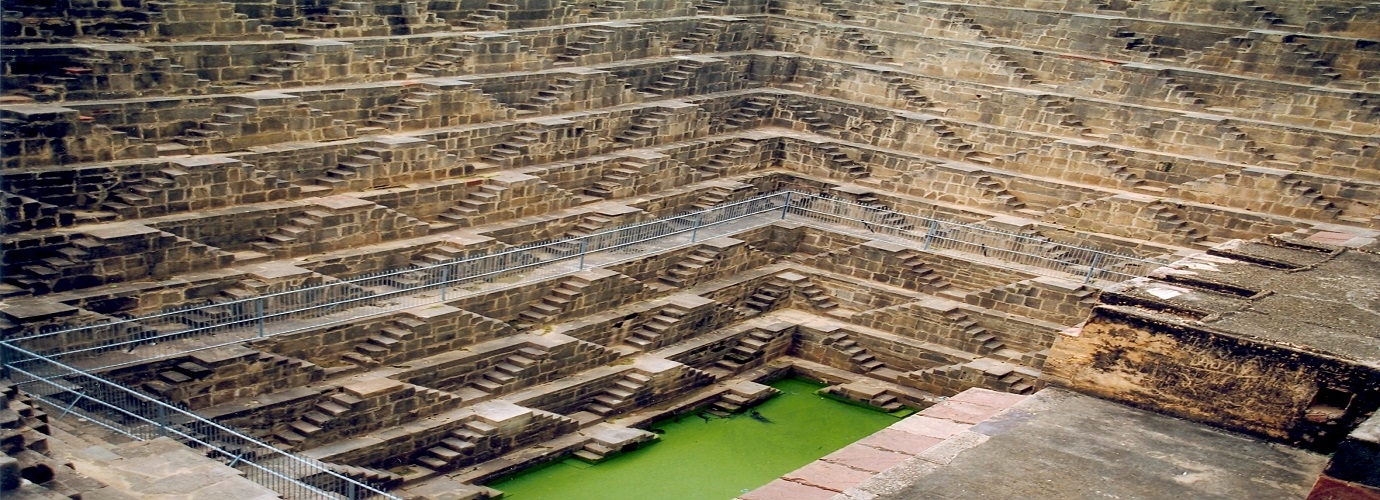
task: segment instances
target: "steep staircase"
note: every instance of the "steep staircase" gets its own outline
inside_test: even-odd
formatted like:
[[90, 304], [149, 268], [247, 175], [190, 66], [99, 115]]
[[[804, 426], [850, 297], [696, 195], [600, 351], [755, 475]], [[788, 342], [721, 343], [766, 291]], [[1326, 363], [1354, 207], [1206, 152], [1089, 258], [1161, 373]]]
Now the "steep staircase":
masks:
[[869, 192], [858, 195], [855, 199], [857, 204], [874, 209], [870, 211], [870, 219], [875, 221], [887, 227], [907, 231], [915, 229], [915, 227], [908, 217], [897, 212], [887, 205], [874, 193]]
[[796, 120], [804, 125], [806, 131], [812, 132], [823, 135], [836, 135], [837, 131], [829, 121], [820, 116], [811, 104], [796, 102], [785, 105], [787, 109]]
[[606, 169], [600, 179], [594, 182], [591, 186], [583, 189], [586, 195], [606, 199], [620, 198], [633, 195], [631, 188], [649, 165], [638, 160], [626, 160], [621, 162], [619, 167]]
[[984, 198], [994, 200], [1009, 210], [1019, 210], [1025, 208], [1025, 204], [1019, 200], [1016, 196], [1006, 189], [1004, 184], [988, 175], [979, 175], [976, 179], [974, 185], [978, 188], [980, 195]]
[[496, 165], [506, 167], [514, 166], [515, 161], [521, 157], [531, 153], [532, 146], [538, 144], [541, 140], [540, 134], [533, 130], [524, 130], [516, 133], [503, 142], [495, 146], [486, 154], [480, 156], [480, 160]]
[[499, 31], [505, 29], [508, 12], [515, 9], [519, 6], [513, 3], [489, 2], [485, 8], [472, 11], [463, 19], [459, 21], [459, 26], [467, 30], [484, 31]]
[[868, 169], [855, 161], [836, 144], [828, 143], [816, 145], [816, 150], [820, 152], [830, 166], [830, 170], [841, 171], [848, 179], [856, 179], [870, 176], [869, 175]]
[[362, 399], [346, 393], [342, 392], [331, 395], [325, 400], [314, 405], [311, 411], [304, 414], [298, 420], [288, 423], [285, 429], [274, 432], [273, 437], [280, 443], [294, 446], [299, 444], [318, 432], [331, 421], [353, 411], [363, 403]]
[[892, 380], [901, 373], [893, 369], [888, 368], [865, 348], [860, 345], [846, 333], [835, 333], [826, 337], [821, 341], [824, 346], [838, 351], [847, 356], [850, 363], [861, 372], [867, 374], [877, 374]]
[[637, 328], [633, 330], [625, 340], [626, 343], [646, 351], [659, 347], [659, 342], [664, 332], [673, 326], [688, 314], [689, 312], [674, 306], [668, 306], [663, 308]]
[[680, 287], [693, 280], [702, 273], [704, 268], [713, 264], [720, 258], [720, 254], [715, 248], [706, 246], [698, 246], [683, 259], [679, 260], [675, 264], [658, 276], [658, 280], [663, 283], [675, 287]]
[[189, 174], [185, 170], [169, 167], [145, 176], [135, 184], [128, 187], [110, 197], [106, 202], [101, 205], [102, 209], [118, 213], [123, 217], [138, 217], [141, 208], [156, 205], [164, 205], [168, 202], [167, 191], [185, 184], [184, 178]]
[[413, 328], [425, 326], [424, 322], [415, 319], [401, 318], [392, 321], [390, 325], [384, 327], [364, 341], [357, 343], [352, 351], [342, 354], [342, 360], [360, 367], [371, 368], [388, 361], [391, 354], [401, 347], [403, 342], [414, 340], [417, 335]]
[[613, 138], [621, 147], [643, 147], [651, 144], [658, 137], [660, 128], [666, 125], [674, 117], [671, 113], [660, 111], [653, 111], [633, 119], [631, 125]]
[[262, 89], [280, 87], [286, 84], [294, 84], [298, 81], [297, 73], [301, 67], [311, 63], [316, 58], [315, 54], [298, 52], [283, 52], [277, 54], [278, 58], [269, 65], [263, 67], [256, 73], [251, 74], [248, 79], [236, 83]]
[[904, 250], [897, 255], [903, 259], [902, 265], [908, 270], [908, 278], [913, 279], [922, 290], [931, 293], [937, 293], [948, 289], [952, 286], [928, 265], [923, 258], [923, 254], [910, 250]]
[[584, 406], [583, 410], [604, 417], [608, 417], [623, 413], [636, 406], [635, 396], [644, 389], [651, 378], [635, 371], [628, 371], [610, 386], [594, 396], [589, 403]]
[[724, 121], [725, 126], [731, 129], [740, 129], [745, 127], [749, 127], [755, 122], [765, 117], [769, 117], [772, 113], [775, 103], [773, 99], [759, 96], [754, 96], [745, 101], [742, 105], [734, 109], [732, 113]]
[[309, 179], [313, 184], [338, 189], [364, 188], [374, 169], [383, 164], [383, 157], [387, 154], [380, 150], [366, 147], [337, 164], [335, 168], [326, 170], [323, 175]]
[[816, 311], [827, 312], [837, 308], [839, 304], [833, 300], [827, 290], [813, 283], [809, 283], [808, 285], [797, 290]]
[[375, 127], [391, 132], [397, 132], [425, 128], [426, 124], [424, 119], [428, 110], [435, 107], [440, 98], [439, 93], [408, 89], [397, 103], [387, 105], [373, 118], [367, 121], [368, 126]]
[[754, 329], [744, 337], [721, 359], [717, 361], [709, 371], [711, 373], [717, 372], [730, 374], [736, 373], [746, 365], [752, 363], [765, 354], [766, 347], [776, 338], [769, 333]]
[[567, 308], [570, 303], [584, 293], [584, 289], [592, 283], [581, 276], [572, 276], [563, 280], [549, 293], [541, 298], [539, 302], [533, 304], [518, 315], [517, 319], [513, 321], [513, 326], [519, 330], [527, 329], [553, 321]]
[[846, 28], [843, 32], [840, 38], [848, 45], [849, 49], [856, 50], [875, 59], [877, 62], [895, 64], [895, 60], [885, 51], [878, 45], [864, 35], [861, 29], [855, 28]]
[[436, 471], [447, 471], [457, 467], [474, 454], [477, 442], [496, 431], [496, 427], [477, 420], [470, 420], [461, 428], [450, 431], [447, 436], [415, 458], [416, 462], [429, 469]]
[[615, 31], [601, 28], [593, 28], [582, 34], [580, 38], [565, 47], [563, 54], [556, 56], [553, 66], [560, 67], [581, 65], [583, 57], [592, 53], [610, 40]]
[[717, 41], [721, 33], [726, 32], [726, 24], [712, 21], [705, 21], [698, 26], [688, 35], [684, 37], [675, 44], [671, 52], [675, 54], [681, 54], [699, 52], [707, 49], [712, 53], [717, 47], [717, 43], [710, 45], [710, 41]]
[[562, 77], [556, 79], [555, 83], [551, 84], [547, 89], [539, 90], [536, 95], [525, 102], [517, 104], [518, 116], [527, 116], [549, 114], [564, 110], [559, 108], [560, 103], [569, 102], [574, 90], [584, 82], [578, 78]]
[[739, 160], [751, 154], [756, 143], [746, 141], [736, 141], [713, 154], [700, 169], [708, 174], [707, 178], [711, 179], [729, 175], [732, 168], [739, 165]]
[[1206, 240], [1206, 236], [1202, 234], [1188, 222], [1182, 219], [1173, 207], [1161, 202], [1156, 202], [1146, 206], [1150, 219], [1157, 224], [1157, 230], [1174, 236], [1174, 241], [1193, 245]]
[[1005, 344], [994, 334], [985, 329], [961, 310], [957, 308], [944, 312], [944, 316], [956, 329], [960, 329], [967, 338], [967, 341], [977, 346], [978, 354], [988, 354], [1005, 348]]
[[666, 73], [649, 87], [641, 91], [651, 97], [663, 97], [672, 96], [682, 89], [691, 88], [691, 83], [698, 71], [704, 67], [703, 63], [691, 60], [683, 60], [677, 64], [676, 69]]
[[524, 374], [524, 370], [534, 367], [542, 360], [548, 357], [548, 353], [531, 347], [524, 347], [509, 355], [491, 366], [492, 368], [484, 372], [471, 383], [469, 387], [490, 395], [503, 393], [507, 387]]
[[477, 190], [469, 192], [466, 197], [453, 206], [437, 216], [440, 220], [458, 225], [462, 227], [470, 227], [474, 221], [485, 213], [496, 208], [503, 195], [509, 188], [505, 186], [490, 184], [479, 185]]
[[760, 314], [770, 310], [782, 299], [788, 296], [791, 290], [791, 284], [779, 279], [772, 279], [760, 286], [745, 300], [743, 305], [750, 311]]

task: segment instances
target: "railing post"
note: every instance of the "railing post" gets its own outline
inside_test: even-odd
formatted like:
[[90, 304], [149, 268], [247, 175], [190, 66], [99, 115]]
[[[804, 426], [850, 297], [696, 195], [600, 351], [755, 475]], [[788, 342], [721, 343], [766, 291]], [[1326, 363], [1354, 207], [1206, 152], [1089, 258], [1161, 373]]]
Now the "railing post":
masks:
[[440, 292], [441, 301], [445, 301], [448, 287], [450, 266], [446, 265], [442, 267], [442, 274], [440, 283], [441, 287]]
[[700, 211], [697, 215], [694, 225], [692, 229], [692, 236], [691, 243], [697, 242], [697, 234], [702, 222], [704, 211]]
[[10, 379], [10, 366], [11, 360], [10, 349], [8, 343], [0, 343], [0, 379]]
[[931, 224], [927, 231], [927, 232], [923, 241], [922, 250], [928, 251], [937, 231], [938, 221], [936, 220], [931, 220]]
[[265, 307], [263, 297], [258, 297], [255, 302], [256, 316], [258, 320], [258, 337], [262, 339], [265, 335]]
[[791, 202], [791, 196], [792, 192], [788, 191], [785, 195], [785, 203], [783, 204], [781, 218], [782, 220], [786, 219]]
[[585, 260], [587, 247], [588, 237], [582, 237], [580, 241], [579, 254], [579, 270], [583, 271], [585, 264]]
[[161, 404], [156, 404], [157, 412], [157, 420], [159, 427], [159, 436], [167, 436], [168, 434], [167, 430], [168, 420], [166, 410], [166, 406]]
[[1101, 259], [1103, 254], [1100, 252], [1094, 252], [1093, 260], [1090, 265], [1084, 282], [1085, 284], [1090, 282], [1094, 274]]

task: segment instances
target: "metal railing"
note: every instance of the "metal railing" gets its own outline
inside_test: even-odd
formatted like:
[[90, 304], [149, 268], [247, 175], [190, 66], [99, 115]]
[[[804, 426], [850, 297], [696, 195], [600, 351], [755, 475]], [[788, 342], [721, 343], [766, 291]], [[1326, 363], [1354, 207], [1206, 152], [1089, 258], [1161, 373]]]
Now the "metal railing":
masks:
[[[301, 288], [105, 323], [70, 328], [0, 342], [0, 368], [24, 390], [64, 414], [78, 413], [95, 423], [136, 439], [170, 436], [246, 472], [247, 477], [292, 498], [323, 496], [334, 498], [394, 497], [330, 470], [324, 464], [289, 454], [180, 408], [91, 374], [98, 369], [180, 355], [195, 350], [325, 326], [376, 314], [447, 301], [457, 293], [487, 286], [511, 286], [625, 261], [713, 237], [735, 234], [783, 220], [797, 220], [833, 228], [850, 228], [881, 237], [910, 240], [923, 252], [957, 252], [998, 263], [1015, 263], [1023, 268], [1084, 276], [1084, 280], [1121, 280], [1141, 276], [1164, 262], [1057, 243], [1044, 238], [1004, 232], [985, 227], [901, 213], [883, 207], [847, 202], [826, 196], [784, 191], [655, 221], [633, 224], [584, 236], [522, 246], [497, 253], [426, 266], [396, 270]], [[138, 354], [128, 361], [73, 368], [66, 358], [88, 358], [168, 341], [219, 336], [217, 341], [199, 341], [197, 347]]]
[[[244, 473], [245, 477], [290, 499], [326, 498], [355, 500], [369, 498], [400, 499], [368, 484], [337, 473], [324, 463], [288, 453], [183, 409], [32, 352], [0, 342], [0, 359], [4, 360], [9, 379], [23, 391], [53, 409], [52, 418], [60, 419], [69, 414], [77, 414], [93, 423], [138, 441], [166, 436]], [[8, 361], [23, 358], [31, 369], [37, 367], [41, 374], [16, 366]]]

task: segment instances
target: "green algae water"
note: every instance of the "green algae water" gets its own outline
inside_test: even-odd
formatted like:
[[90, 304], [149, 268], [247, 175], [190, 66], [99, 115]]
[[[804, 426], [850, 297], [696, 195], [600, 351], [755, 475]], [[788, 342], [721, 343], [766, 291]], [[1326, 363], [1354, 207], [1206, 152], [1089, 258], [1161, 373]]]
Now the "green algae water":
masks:
[[824, 385], [793, 377], [769, 384], [783, 393], [754, 408], [771, 423], [743, 414], [727, 419], [704, 419], [691, 413], [675, 421], [662, 421], [651, 427], [664, 430], [660, 441], [593, 466], [573, 458], [556, 462], [486, 485], [504, 492], [504, 499], [521, 500], [729, 500], [898, 421], [896, 416], [822, 397], [813, 393]]

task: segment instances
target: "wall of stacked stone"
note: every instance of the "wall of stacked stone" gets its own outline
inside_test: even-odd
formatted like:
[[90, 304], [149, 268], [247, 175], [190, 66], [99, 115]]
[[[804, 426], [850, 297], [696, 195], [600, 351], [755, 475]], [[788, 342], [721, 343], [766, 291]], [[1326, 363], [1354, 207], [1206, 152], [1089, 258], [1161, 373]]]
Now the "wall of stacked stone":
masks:
[[[752, 310], [746, 308], [745, 303], [756, 291], [774, 281], [779, 281], [774, 273], [763, 271], [743, 275], [739, 277], [740, 281], [716, 289], [702, 294], [705, 298], [716, 301], [727, 306], [738, 310], [744, 314]], [[777, 306], [783, 305], [789, 298], [788, 294], [783, 294], [778, 301]], [[777, 287], [787, 292], [790, 292], [790, 285]]]
[[[871, 241], [819, 253], [815, 253], [801, 260], [808, 266], [840, 275], [858, 278], [916, 291], [935, 291], [949, 284], [946, 279], [933, 283], [922, 274], [926, 269], [934, 270], [928, 266], [913, 267], [907, 264], [917, 253], [900, 246], [878, 241]], [[857, 308], [863, 310], [892, 305]]]
[[83, 121], [74, 109], [48, 105], [7, 105], [0, 108], [0, 117], [7, 120], [6, 133], [0, 136], [0, 152], [4, 152], [0, 164], [7, 170], [21, 168], [155, 157], [156, 153], [154, 146], [107, 127]]
[[216, 247], [231, 250], [259, 249], [255, 244], [265, 241], [265, 237], [286, 226], [299, 227], [295, 219], [310, 218], [318, 223], [295, 234], [291, 241], [274, 241], [272, 252], [283, 257], [318, 253], [372, 243], [423, 236], [430, 231], [424, 223], [382, 206], [356, 199], [347, 206], [336, 206], [326, 199], [316, 198], [298, 202], [293, 202], [251, 210], [234, 207], [209, 216], [198, 214], [176, 216], [154, 222], [157, 226], [191, 235], [197, 241], [212, 241]]
[[71, 290], [48, 296], [50, 300], [102, 314], [115, 314], [139, 316], [156, 313], [193, 304], [200, 304], [224, 290], [233, 287], [248, 275], [239, 269], [221, 269], [183, 274], [174, 279], [159, 281], [142, 281]]
[[[496, 339], [473, 347], [474, 353], [439, 363], [426, 365], [423, 371], [415, 367], [394, 377], [410, 383], [448, 391], [460, 389], [483, 378], [484, 373], [520, 350], [533, 346], [523, 335]], [[504, 392], [549, 382], [592, 367], [611, 363], [619, 357], [619, 353], [601, 346], [571, 338], [565, 337], [548, 342], [555, 345], [545, 346], [542, 350], [547, 354], [530, 366], [524, 367], [514, 380], [504, 385]], [[490, 350], [479, 350], [496, 346], [500, 347]]]
[[141, 279], [156, 279], [193, 271], [224, 266], [234, 259], [230, 254], [147, 226], [129, 224], [96, 228], [73, 232], [17, 235], [4, 240], [3, 272], [12, 284], [16, 280], [26, 281], [21, 287], [40, 294]]
[[[796, 242], [781, 249], [777, 253], [789, 254], [796, 253], [807, 255], [815, 255], [839, 250], [861, 244], [867, 241], [863, 238], [842, 233], [837, 233], [806, 226], [791, 226], [786, 223], [779, 223], [773, 226]], [[785, 238], [775, 237], [771, 240], [785, 242]]]
[[609, 269], [625, 274], [631, 278], [647, 282], [654, 282], [679, 262], [686, 261], [687, 257], [702, 249], [714, 252], [718, 255], [711, 263], [703, 264], [702, 268], [695, 269], [694, 275], [684, 279], [678, 286], [685, 288], [700, 283], [730, 276], [771, 263], [773, 259], [771, 255], [751, 251], [747, 242], [733, 238], [723, 237], [702, 242], [698, 245], [661, 253], [642, 259], [610, 267]]
[[[276, 355], [238, 346], [232, 346], [194, 352], [188, 356], [115, 369], [107, 374], [112, 380], [144, 391], [168, 401], [198, 409], [309, 384], [323, 380], [326, 373], [321, 367], [306, 361]], [[185, 362], [199, 366], [196, 372], [182, 367]], [[177, 379], [167, 378], [164, 373], [182, 374]]]
[[1165, 195], [1192, 202], [1216, 204], [1251, 211], [1303, 219], [1327, 221], [1346, 216], [1340, 223], [1355, 222], [1368, 223], [1377, 213], [1377, 206], [1380, 202], [1380, 183], [1355, 181], [1343, 178], [1332, 178], [1261, 167], [1248, 167], [1233, 173], [1219, 175], [1167, 188]]
[[[900, 385], [928, 391], [940, 396], [951, 396], [970, 388], [979, 387], [1009, 393], [1013, 385], [1024, 383], [1037, 390], [1045, 384], [1039, 380], [1040, 370], [997, 362], [984, 357], [975, 361], [978, 365], [970, 364], [943, 366], [905, 373], [896, 381]], [[1020, 377], [1014, 381], [1008, 381], [1007, 375], [1014, 374]], [[991, 372], [984, 368], [992, 368]]]
[[[959, 3], [974, 5], [1000, 5], [1018, 8], [1078, 12], [1092, 14], [1114, 14], [1122, 12], [1151, 19], [1156, 19], [1177, 20], [1215, 25], [1252, 27], [1261, 25], [1265, 15], [1252, 10], [1221, 10], [1190, 2], [1169, 2], [1146, 5], [1129, 3], [1107, 4], [1088, 4], [1066, 0], [1019, 0], [1015, 2], [996, 2], [989, 0], [965, 0]], [[1310, 0], [1296, 2], [1272, 0], [1257, 2], [1268, 11], [1283, 16], [1288, 23], [1302, 26], [1316, 23], [1325, 18], [1335, 16], [1342, 9], [1326, 1]]]
[[591, 314], [575, 320], [553, 325], [551, 332], [576, 338], [580, 340], [606, 346], [616, 345], [623, 342], [634, 331], [669, 307], [673, 307], [685, 313], [683, 317], [661, 332], [654, 346], [643, 350], [650, 350], [702, 332], [724, 327], [736, 319], [737, 313], [731, 309], [711, 301], [694, 297], [689, 299], [694, 305], [687, 307], [685, 303], [686, 297], [671, 296], [637, 302]]
[[1281, 232], [1288, 232], [1309, 224], [1302, 221], [1273, 216], [1182, 202], [1166, 202], [1157, 198], [1129, 194], [1114, 196], [1063, 207], [1050, 211], [1045, 217], [1045, 221], [1078, 230], [1083, 230], [1149, 241], [1153, 243], [1170, 244], [1182, 246], [1194, 243], [1206, 237], [1251, 239]]
[[749, 362], [742, 364], [742, 369], [749, 369], [786, 354], [793, 344], [796, 325], [780, 322], [766, 324], [752, 323], [739, 323], [724, 330], [698, 337], [692, 345], [685, 343], [670, 347], [658, 352], [668, 359], [700, 370], [712, 367], [737, 346], [742, 339], [746, 338], [755, 330], [771, 335], [772, 339], [761, 349], [760, 354]]
[[510, 395], [508, 399], [519, 405], [565, 415], [580, 411], [589, 403], [590, 399], [608, 389], [627, 374], [638, 372], [630, 367], [617, 367], [594, 376], [589, 372], [550, 383], [551, 390], [540, 391], [528, 397], [518, 394]]
[[858, 313], [849, 318], [850, 323], [921, 341], [929, 342], [972, 353], [985, 353], [984, 341], [976, 339], [967, 330], [973, 326], [970, 322], [992, 334], [1007, 347], [1023, 352], [1044, 349], [1050, 345], [1061, 326], [989, 311], [944, 299], [934, 298]]
[[407, 311], [331, 327], [279, 336], [269, 341], [252, 345], [278, 354], [308, 360], [323, 366], [339, 366], [342, 362], [341, 355], [354, 351], [355, 346], [367, 342], [370, 337], [381, 335], [384, 328], [402, 329], [411, 334], [388, 347], [386, 356], [370, 356], [380, 363], [400, 363], [452, 351], [514, 333], [510, 326], [497, 320], [466, 311], [443, 306], [416, 313]]
[[1053, 278], [1042, 277], [968, 294], [962, 298], [965, 303], [992, 310], [1064, 325], [1074, 325], [1084, 320], [1095, 303], [1098, 290], [1089, 286]]
[[[1061, 139], [1045, 145], [992, 159], [991, 166], [1005, 170], [1088, 185], [1120, 189], [1131, 189], [1144, 184], [1156, 188], [1189, 181], [1227, 170], [1231, 165], [1194, 158], [1157, 154], [1141, 150], [1129, 150], [1077, 139]], [[1193, 175], [1197, 172], [1204, 175]]]
[[76, 209], [107, 213], [123, 218], [153, 217], [169, 213], [202, 210], [225, 206], [288, 199], [300, 196], [300, 189], [241, 161], [215, 157], [198, 157], [122, 164], [99, 164], [73, 170], [9, 171], [2, 177], [8, 191], [70, 210]]
[[993, 266], [984, 265], [938, 253], [923, 253], [918, 256], [924, 262], [926, 267], [943, 277], [945, 281], [959, 288], [967, 290], [979, 290], [1003, 285], [1014, 282], [1035, 278], [1035, 275], [1021, 271]]
[[852, 357], [856, 354], [849, 354], [834, 346], [832, 341], [825, 341], [831, 336], [842, 334], [872, 355], [886, 367], [903, 372], [968, 361], [976, 355], [883, 332], [862, 330], [848, 325], [803, 325], [798, 327], [795, 333], [796, 341], [789, 353], [790, 355], [836, 368], [856, 372], [864, 371]]
[[127, 44], [111, 43], [107, 44], [55, 44], [14, 46], [0, 57], [0, 62], [6, 70], [0, 80], [6, 89], [19, 89], [41, 102], [70, 100], [113, 99], [147, 96], [193, 94], [205, 93], [207, 86], [197, 76], [147, 48]]
[[852, 280], [841, 279], [831, 274], [813, 274], [810, 278], [811, 283], [826, 290], [828, 294], [828, 299], [843, 307], [857, 311], [862, 311], [887, 307], [914, 300], [915, 296], [897, 294]]
[[[981, 110], [982, 106], [1014, 91], [970, 82], [945, 81], [923, 76], [909, 76], [906, 81], [909, 88], [921, 92], [929, 101], [942, 102], [949, 111], [945, 116], [968, 116], [973, 120], [990, 121], [995, 117], [1011, 114], [1013, 119], [1031, 113], [1009, 103], [1004, 108]], [[1154, 110], [1123, 102], [1106, 101], [1105, 97], [1084, 95], [1071, 101], [1058, 98], [1080, 123], [1104, 131], [1124, 130], [1122, 117], [1106, 123], [1101, 117], [1107, 116], [1106, 108], [1111, 107], [1135, 114], [1137, 123], [1165, 120], [1180, 115], [1162, 110]], [[1319, 89], [1314, 92], [1343, 99], [1332, 109], [1358, 120], [1340, 125], [1317, 121], [1318, 115], [1305, 114], [1298, 119], [1299, 124], [1311, 127], [1328, 127], [1343, 133], [1363, 133], [1375, 124], [1366, 118], [1376, 110], [1353, 94]], [[805, 59], [800, 63], [820, 67], [808, 73], [815, 79], [841, 74], [848, 78], [834, 82], [841, 86], [867, 85], [870, 76], [877, 71], [837, 62]], [[1261, 98], [1273, 103], [1295, 100], [1300, 88], [1287, 86]], [[1235, 88], [1245, 85], [1272, 83], [1247, 80], [1232, 85], [1231, 89], [1215, 89], [1206, 94], [1214, 99], [1213, 106], [1222, 106], [1216, 100], [1218, 95], [1233, 95]], [[1016, 94], [1032, 104], [1042, 107], [1056, 97], [1042, 94]], [[1125, 94], [1128, 90], [1145, 88], [1149, 83], [1142, 79], [1115, 86], [1112, 93]], [[1104, 64], [1081, 69], [1089, 79], [1108, 73]], [[1162, 73], [1170, 71], [1161, 67], [1123, 65], [1112, 69], [1133, 68], [1141, 72]], [[1168, 88], [1173, 79], [1153, 83], [1161, 89], [1158, 95], [1161, 101], [1169, 93]], [[1205, 74], [1191, 73], [1214, 85], [1222, 85], [1222, 76], [1214, 73], [1210, 79]], [[1083, 94], [1083, 83], [1059, 89], [1074, 95]], [[1093, 62], [1074, 59], [1059, 59], [1058, 64], [1092, 65]], [[1245, 112], [1258, 112], [1260, 103], [1245, 103], [1239, 110]], [[1163, 108], [1164, 102], [1151, 104]], [[1175, 69], [1175, 76], [1185, 72]], [[1312, 131], [1295, 131], [1306, 135]], [[1056, 116], [1043, 111], [1044, 116]], [[1019, 129], [1028, 130], [1023, 124]]]
[[[1270, 124], [1245, 123], [1240, 120], [1233, 120], [1229, 125], [1241, 128], [1242, 133], [1247, 134], [1254, 138], [1262, 144], [1268, 144], [1272, 145], [1279, 144], [1285, 145], [1300, 144], [1308, 144], [1304, 137], [1311, 134], [1296, 130], [1290, 131], [1289, 127], [1277, 126]], [[1147, 120], [1147, 122], [1155, 123], [1159, 120], [1164, 120], [1172, 118], [1181, 121], [1186, 120], [1202, 120], [1198, 117], [1192, 116], [1184, 116], [1179, 113], [1172, 113], [1173, 116], [1159, 117], [1156, 119]], [[1095, 128], [1100, 126], [1107, 130], [1117, 130], [1109, 124], [1105, 124], [1097, 123], [1096, 120], [1087, 120], [1086, 125]], [[984, 81], [982, 75], [970, 76], [950, 75], [937, 75], [948, 77], [959, 77], [959, 79]], [[1339, 139], [1344, 146], [1340, 150], [1344, 151], [1351, 146], [1358, 146], [1362, 144], [1354, 144], [1354, 140], [1349, 142], [1344, 137]], [[1050, 64], [1063, 64], [1068, 59], [1048, 58], [1041, 61], [1050, 61]], [[1076, 113], [1079, 109], [1075, 109], [1075, 115], [1096, 117], [1099, 116], [1106, 116], [1104, 112], [1093, 113], [1093, 115], [1087, 115], [1087, 113]], [[1278, 138], [1272, 137], [1256, 137], [1256, 135], [1264, 134], [1263, 130], [1268, 130], [1268, 134], [1273, 135], [1282, 135]], [[1020, 58], [1026, 55], [1037, 56], [1030, 54], [1017, 54], [1017, 52], [1012, 52], [1012, 57]], [[1176, 144], [1182, 144], [1186, 146], [1192, 146], [1180, 139]], [[1147, 113], [1149, 109], [1139, 109], [1136, 113]], [[1301, 153], [1293, 153], [1300, 159], [1304, 159], [1305, 155], [1301, 155]], [[967, 47], [966, 51], [980, 50], [980, 48]], [[1211, 123], [1221, 123], [1221, 119], [1213, 119]], [[1010, 80], [1003, 83], [1000, 81], [996, 81], [997, 84], [1010, 84]], [[926, 50], [924, 54], [928, 54], [934, 50]], [[1221, 144], [1214, 146], [1214, 148], [1221, 148]], [[1209, 148], [1205, 153], [1212, 153]], [[1254, 155], [1247, 158], [1252, 160]], [[1228, 148], [1231, 148], [1232, 144], [1228, 144]], [[1150, 117], [1153, 115], [1148, 115], [1144, 117]]]
[[[334, 119], [344, 120], [358, 127], [383, 126], [381, 113], [395, 111], [392, 106], [411, 106], [419, 108], [414, 111], [408, 110], [409, 118], [385, 127], [391, 130], [414, 130], [484, 122], [511, 118], [515, 112], [488, 95], [474, 82], [452, 79], [437, 78], [420, 81], [398, 81], [359, 85], [345, 85], [317, 90], [284, 89], [284, 92], [300, 97], [303, 102], [327, 113]], [[404, 99], [426, 99], [426, 104], [417, 106]]]
[[[533, 105], [528, 113], [547, 114], [596, 109], [641, 101], [636, 93], [623, 85], [623, 81], [607, 71], [585, 69], [580, 71], [556, 69], [542, 72], [481, 78], [477, 77], [465, 78], [478, 86], [480, 90], [504, 106], [519, 107], [525, 104]], [[555, 103], [543, 103], [533, 100], [543, 91], [553, 91], [558, 99]]]
[[[306, 436], [302, 442], [292, 445], [298, 449], [308, 449], [356, 436], [360, 436], [376, 430], [390, 428], [415, 421], [450, 409], [456, 405], [456, 397], [450, 394], [412, 385], [389, 381], [395, 384], [383, 388], [363, 387], [359, 384], [347, 384], [339, 391], [324, 394], [316, 401], [321, 402], [329, 401], [335, 394], [342, 394], [362, 400], [344, 413], [337, 415], [319, 426], [321, 430]], [[269, 431], [285, 430], [292, 420], [280, 420]], [[368, 391], [357, 390], [363, 388]]]
[[[1167, 57], [1181, 58], [1195, 49], [1235, 37], [1247, 37], [1272, 41], [1274, 37], [1240, 28], [1201, 25], [1197, 19], [1188, 25], [1145, 19], [1136, 20], [1099, 15], [1089, 16], [1073, 13], [1037, 12], [990, 6], [947, 6], [938, 10], [922, 5], [919, 12], [898, 15], [884, 14], [881, 19], [868, 23], [876, 28], [907, 32], [917, 18], [943, 17], [952, 21], [949, 30], [927, 30], [924, 35], [950, 38], [973, 39], [1019, 46], [1046, 51], [1070, 51], [1098, 58], [1105, 57], [1143, 61]], [[1284, 40], [1291, 43], [1305, 42], [1304, 51], [1341, 54], [1341, 59], [1365, 56], [1365, 51], [1346, 46], [1349, 42], [1343, 39], [1302, 36], [1284, 36]], [[1312, 63], [1303, 63], [1302, 59], [1312, 54], [1304, 52], [1293, 62], [1297, 66], [1281, 68], [1284, 74], [1318, 72]], [[1143, 35], [1140, 45], [1132, 46], [1125, 43], [1107, 43], [1111, 40], [1125, 37], [1128, 32], [1134, 35]], [[1046, 36], [1050, 25], [1058, 26], [1062, 36]], [[1340, 65], [1344, 68], [1363, 67], [1345, 59]], [[1267, 53], [1290, 53], [1298, 49], [1291, 46], [1282, 51], [1274, 49]], [[1253, 45], [1245, 51], [1263, 54], [1267, 52]], [[1334, 43], [1349, 51], [1337, 52]], [[1230, 54], [1240, 58], [1246, 54]]]
[[[682, 189], [668, 193], [664, 193], [658, 198], [645, 201], [635, 201], [629, 205], [643, 210], [657, 218], [669, 217], [703, 209], [695, 205], [701, 204], [701, 198], [705, 196], [705, 191], [701, 189]], [[764, 192], [754, 186], [746, 186], [741, 189], [733, 190], [720, 205], [748, 199], [764, 194]]]
[[386, 469], [411, 464], [427, 450], [440, 444], [442, 440], [451, 438], [450, 432], [469, 428], [467, 424], [473, 421], [488, 424], [496, 429], [486, 431], [473, 441], [476, 446], [471, 454], [452, 463], [456, 467], [486, 461], [523, 446], [552, 439], [578, 430], [578, 422], [554, 414], [534, 409], [529, 415], [516, 417], [512, 422], [490, 421], [472, 412], [463, 412], [464, 418], [448, 418], [417, 421], [396, 430], [409, 432], [390, 432], [376, 439], [355, 439], [336, 443], [329, 452], [322, 454], [309, 454], [315, 458], [334, 463], [342, 463]]

